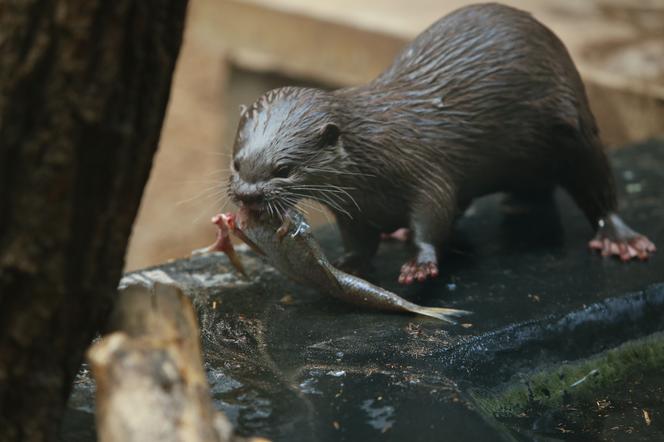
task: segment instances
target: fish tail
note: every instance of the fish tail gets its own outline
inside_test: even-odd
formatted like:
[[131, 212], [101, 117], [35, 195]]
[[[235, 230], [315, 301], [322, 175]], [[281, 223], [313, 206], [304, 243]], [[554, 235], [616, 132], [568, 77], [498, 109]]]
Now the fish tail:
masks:
[[417, 306], [409, 309], [411, 311], [418, 314], [435, 318], [453, 324], [458, 324], [453, 318], [468, 315], [473, 313], [465, 310], [437, 307], [429, 307]]

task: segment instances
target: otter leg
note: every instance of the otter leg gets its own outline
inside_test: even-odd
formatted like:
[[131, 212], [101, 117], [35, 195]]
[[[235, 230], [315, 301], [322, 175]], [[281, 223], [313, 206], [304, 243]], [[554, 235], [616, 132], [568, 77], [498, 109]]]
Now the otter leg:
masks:
[[422, 201], [414, 205], [411, 217], [411, 227], [414, 243], [417, 248], [417, 255], [402, 266], [398, 281], [403, 284], [410, 284], [415, 281], [422, 282], [428, 279], [437, 277], [439, 273], [437, 254], [437, 248], [449, 234], [454, 220], [456, 207], [450, 198], [434, 198], [438, 203], [447, 202], [448, 207], [435, 207], [430, 197], [426, 196]]
[[335, 266], [349, 273], [359, 275], [366, 274], [370, 269], [371, 261], [377, 250], [380, 240], [380, 232], [376, 229], [360, 221], [349, 219], [343, 215], [337, 215], [337, 222], [341, 235], [345, 251], [345, 254], [334, 262]]
[[623, 261], [628, 261], [634, 258], [645, 260], [656, 250], [655, 245], [645, 236], [631, 229], [617, 214], [617, 201], [613, 176], [606, 156], [597, 137], [593, 135], [588, 137], [589, 141], [584, 140], [583, 145], [578, 145], [570, 150], [569, 161], [563, 169], [562, 184], [583, 211], [596, 232], [595, 237], [588, 243], [591, 249], [600, 251], [602, 256], [617, 256]]

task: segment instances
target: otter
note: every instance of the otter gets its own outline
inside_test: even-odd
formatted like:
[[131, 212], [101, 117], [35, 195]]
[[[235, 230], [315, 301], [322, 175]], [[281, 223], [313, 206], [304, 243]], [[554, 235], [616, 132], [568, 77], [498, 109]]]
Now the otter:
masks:
[[337, 264], [343, 269], [363, 273], [377, 250], [382, 234], [409, 227], [418, 252], [402, 266], [399, 281], [407, 284], [438, 276], [438, 255], [449, 236], [454, 222], [476, 197], [503, 191], [517, 200], [549, 198], [557, 185], [567, 190], [597, 233], [588, 245], [605, 256], [646, 259], [656, 248], [649, 239], [629, 228], [617, 214], [616, 186], [580, 76], [563, 43], [546, 27], [526, 12], [499, 4], [480, 4], [462, 7], [434, 23], [403, 50], [390, 67], [369, 84], [328, 91], [311, 88], [286, 87], [269, 91], [241, 113], [232, 155], [229, 196], [251, 210], [281, 213], [302, 199], [314, 199], [326, 205], [335, 216], [346, 252]]

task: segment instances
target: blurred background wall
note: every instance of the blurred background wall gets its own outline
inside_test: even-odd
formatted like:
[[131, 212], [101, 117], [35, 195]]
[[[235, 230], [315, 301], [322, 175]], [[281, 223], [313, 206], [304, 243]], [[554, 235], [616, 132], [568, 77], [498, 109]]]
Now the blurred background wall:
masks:
[[[191, 0], [185, 38], [175, 77], [171, 99], [159, 149], [134, 229], [127, 256], [126, 269], [133, 270], [188, 255], [191, 250], [210, 244], [215, 234], [208, 220], [227, 202], [221, 188], [226, 181], [229, 156], [241, 104], [249, 104], [266, 90], [285, 85], [308, 85], [329, 88], [368, 82], [383, 70], [404, 45], [438, 18], [458, 7], [472, 2], [460, 0]], [[582, 75], [604, 140], [611, 149], [630, 142], [664, 134], [664, 0], [509, 0], [502, 2], [530, 11], [557, 34], [567, 46]]]

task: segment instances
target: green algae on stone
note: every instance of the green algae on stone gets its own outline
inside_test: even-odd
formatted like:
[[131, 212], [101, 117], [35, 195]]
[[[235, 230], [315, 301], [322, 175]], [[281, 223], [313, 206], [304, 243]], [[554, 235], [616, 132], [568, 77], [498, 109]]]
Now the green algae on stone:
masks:
[[487, 413], [498, 418], [519, 416], [537, 410], [560, 408], [572, 401], [577, 402], [591, 401], [596, 393], [609, 391], [622, 381], [640, 373], [657, 372], [664, 370], [664, 333], [660, 332], [625, 344], [583, 360], [564, 363], [558, 366], [537, 371], [527, 376], [524, 380], [484, 392], [473, 391], [471, 395], [478, 407]]

